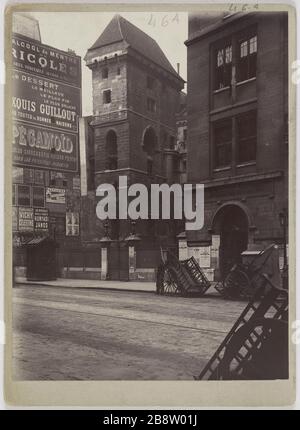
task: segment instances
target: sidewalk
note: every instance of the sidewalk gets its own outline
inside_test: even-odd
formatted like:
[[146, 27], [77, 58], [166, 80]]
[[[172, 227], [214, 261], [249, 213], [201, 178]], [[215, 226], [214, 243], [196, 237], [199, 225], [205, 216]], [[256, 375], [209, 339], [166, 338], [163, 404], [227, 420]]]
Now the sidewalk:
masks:
[[128, 282], [124, 281], [115, 281], [99, 280], [77, 279], [58, 278], [58, 279], [51, 281], [29, 281], [24, 277], [16, 277], [15, 282], [17, 284], [22, 284], [39, 285], [52, 287], [75, 288], [101, 289], [118, 290], [131, 291], [154, 292], [156, 291], [156, 286], [155, 282], [136, 282], [132, 281]]
[[[16, 277], [15, 284], [27, 285], [36, 285], [52, 287], [71, 288], [81, 288], [94, 289], [115, 290], [127, 291], [150, 292], [156, 293], [156, 282], [117, 281], [99, 280], [75, 279], [59, 278], [55, 280], [51, 281], [29, 281], [24, 277]], [[206, 294], [207, 295], [220, 297], [216, 290], [214, 288], [215, 282], [212, 282], [210, 287]]]

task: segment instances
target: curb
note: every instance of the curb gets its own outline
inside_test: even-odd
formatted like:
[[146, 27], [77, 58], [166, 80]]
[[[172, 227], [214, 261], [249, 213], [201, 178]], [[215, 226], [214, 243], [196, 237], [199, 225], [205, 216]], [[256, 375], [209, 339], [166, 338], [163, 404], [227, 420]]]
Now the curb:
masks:
[[37, 283], [33, 282], [25, 282], [19, 281], [21, 282], [15, 282], [15, 285], [22, 286], [39, 286], [51, 288], [62, 288], [66, 289], [97, 290], [103, 290], [101, 291], [109, 290], [118, 291], [133, 292], [152, 293], [156, 293], [155, 289], [151, 290], [147, 290], [143, 289], [140, 290], [127, 288], [109, 287], [105, 287], [99, 286], [99, 287], [69, 286], [55, 285], [49, 284], [42, 282]]

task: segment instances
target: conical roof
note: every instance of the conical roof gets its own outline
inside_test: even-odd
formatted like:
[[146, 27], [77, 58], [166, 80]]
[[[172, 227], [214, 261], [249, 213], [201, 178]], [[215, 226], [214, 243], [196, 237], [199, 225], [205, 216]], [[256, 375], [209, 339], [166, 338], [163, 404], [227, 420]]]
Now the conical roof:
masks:
[[156, 41], [144, 32], [121, 16], [119, 15], [115, 15], [106, 27], [94, 44], [90, 47], [88, 51], [91, 51], [98, 48], [119, 42], [124, 41], [133, 49], [149, 59], [153, 62], [178, 78], [182, 79], [175, 70], [169, 61]]

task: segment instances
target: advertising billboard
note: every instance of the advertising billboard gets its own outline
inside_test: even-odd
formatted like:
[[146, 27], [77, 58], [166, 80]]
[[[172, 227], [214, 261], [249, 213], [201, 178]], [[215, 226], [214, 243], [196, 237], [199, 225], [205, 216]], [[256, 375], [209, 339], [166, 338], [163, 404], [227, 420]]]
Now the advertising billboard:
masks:
[[13, 68], [26, 72], [32, 75], [44, 76], [56, 81], [65, 82], [73, 86], [80, 88], [81, 86], [81, 64], [80, 57], [73, 54], [62, 51], [43, 44], [38, 41], [30, 39], [18, 34], [14, 34], [12, 38], [12, 54]]
[[12, 111], [13, 120], [25, 121], [34, 124], [45, 126], [49, 126], [67, 131], [78, 132], [78, 118], [80, 114], [80, 89], [72, 86], [32, 76], [26, 73], [22, 73], [18, 71], [14, 71], [12, 77], [13, 82]]
[[78, 168], [78, 134], [62, 132], [52, 128], [36, 126], [26, 122], [15, 122], [13, 125], [13, 160], [15, 165], [20, 165], [30, 167], [44, 168], [72, 172], [77, 172]]
[[13, 162], [15, 166], [21, 166], [50, 169], [68, 172], [78, 172], [79, 168], [78, 137], [78, 121], [81, 114], [81, 60], [79, 56], [56, 49], [19, 35], [14, 34], [12, 40], [12, 58], [13, 62], [12, 83], [12, 99], [11, 103], [13, 123]]

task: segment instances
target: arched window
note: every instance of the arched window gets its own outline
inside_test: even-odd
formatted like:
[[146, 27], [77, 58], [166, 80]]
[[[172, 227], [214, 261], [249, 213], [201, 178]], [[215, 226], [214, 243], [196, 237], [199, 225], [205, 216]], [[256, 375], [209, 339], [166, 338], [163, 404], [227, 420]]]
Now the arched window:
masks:
[[118, 167], [118, 158], [117, 141], [117, 137], [116, 133], [112, 130], [111, 130], [107, 133], [106, 140], [106, 169], [112, 170], [116, 170]]
[[157, 138], [155, 132], [152, 127], [148, 127], [150, 128], [147, 128], [144, 134], [143, 143], [143, 149], [144, 151], [147, 155], [147, 173], [150, 175], [154, 174], [153, 173], [153, 159], [155, 154], [157, 143]]

